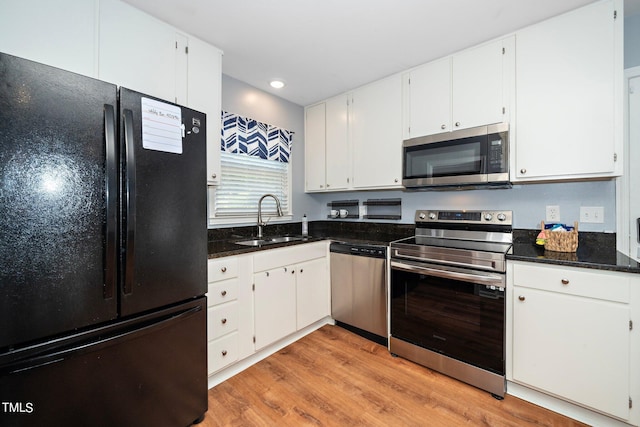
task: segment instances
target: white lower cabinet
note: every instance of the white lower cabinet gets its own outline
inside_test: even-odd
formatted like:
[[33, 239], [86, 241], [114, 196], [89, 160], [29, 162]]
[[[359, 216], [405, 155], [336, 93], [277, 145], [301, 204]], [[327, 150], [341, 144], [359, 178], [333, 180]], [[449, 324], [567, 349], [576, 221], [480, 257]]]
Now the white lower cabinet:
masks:
[[291, 267], [278, 267], [274, 269], [254, 274], [255, 345], [258, 350], [296, 331], [296, 290], [295, 269]]
[[323, 319], [330, 320], [330, 293], [328, 269], [328, 241], [322, 241], [261, 251], [251, 254], [212, 259], [208, 263], [208, 374], [219, 379], [232, 369], [223, 369], [243, 364], [237, 362], [251, 360], [250, 356], [270, 351], [277, 347], [271, 345], [291, 338], [297, 332]]
[[508, 280], [511, 287], [508, 315], [512, 323], [509, 328], [511, 344], [507, 343], [507, 379], [567, 401], [627, 421], [637, 417], [630, 408], [634, 396], [640, 403], [638, 369], [639, 360], [637, 332], [632, 329], [633, 313], [637, 308], [637, 288], [640, 284], [638, 275], [527, 263], [511, 262], [508, 268]]
[[325, 317], [330, 315], [330, 290], [328, 286], [329, 280], [328, 264], [326, 258], [318, 258], [307, 262], [296, 265], [296, 323], [297, 331]]
[[235, 256], [208, 260], [208, 288], [207, 299], [208, 303], [207, 318], [208, 353], [208, 374], [212, 374], [253, 352], [253, 335], [251, 293], [251, 256]]
[[327, 258], [327, 242], [319, 242], [303, 245], [299, 245], [260, 252], [254, 256], [254, 271], [255, 343], [256, 350], [261, 349], [315, 322], [330, 314], [329, 303], [330, 301]]

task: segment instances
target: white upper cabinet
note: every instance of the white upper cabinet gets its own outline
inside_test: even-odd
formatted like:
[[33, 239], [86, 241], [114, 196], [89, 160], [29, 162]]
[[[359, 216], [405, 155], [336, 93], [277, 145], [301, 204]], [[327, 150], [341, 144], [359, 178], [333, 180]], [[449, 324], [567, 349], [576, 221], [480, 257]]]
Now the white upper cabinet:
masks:
[[407, 119], [404, 128], [404, 139], [444, 132], [451, 129], [451, 59], [448, 57], [443, 59], [426, 64], [409, 72], [404, 75], [406, 115]]
[[324, 102], [310, 106], [305, 109], [305, 189], [307, 192], [320, 191], [324, 191], [326, 184], [326, 172], [325, 168], [326, 156], [325, 152], [326, 148], [326, 103]]
[[509, 69], [506, 62], [513, 59], [512, 49], [513, 37], [488, 43], [424, 65], [405, 73], [403, 77], [405, 89], [405, 117], [403, 137], [406, 139], [506, 121], [506, 95], [510, 92], [504, 88], [510, 80], [505, 77], [505, 70]]
[[[209, 185], [220, 184], [220, 151], [221, 129], [221, 73], [222, 51], [194, 37], [189, 37], [188, 42], [187, 107], [206, 113], [207, 115], [207, 181]], [[177, 81], [183, 81], [180, 77]]]
[[504, 96], [504, 86], [503, 63], [505, 58], [513, 58], [512, 51], [507, 57], [507, 43], [513, 39], [506, 39], [493, 42], [467, 50], [452, 56], [452, 129], [455, 130], [502, 122], [506, 111]]
[[516, 32], [517, 55], [516, 60], [516, 140], [515, 161], [512, 165], [512, 181], [609, 177], [621, 174], [622, 114], [622, 43], [623, 9], [621, 0], [609, 0], [595, 3]]
[[305, 192], [341, 190], [349, 188], [351, 172], [349, 166], [348, 118], [349, 114], [348, 105], [348, 95], [341, 95], [308, 107], [305, 112]]
[[27, 0], [13, 1], [1, 1], [0, 24], [0, 51], [88, 76], [97, 78], [96, 61], [97, 28], [95, 19], [97, 7], [97, 1], [60, 0], [56, 1]]
[[[181, 104], [186, 104], [186, 72], [177, 68], [186, 64], [185, 36], [178, 33], [174, 28], [121, 1], [115, 0], [101, 0], [99, 18], [99, 78], [143, 93]], [[183, 78], [182, 82], [177, 83], [177, 76]]]
[[350, 147], [348, 135], [349, 95], [342, 95], [326, 100], [326, 145], [325, 149], [326, 157], [326, 190], [342, 190], [347, 189], [350, 185], [351, 170], [349, 161], [350, 157], [349, 147]]
[[376, 188], [400, 188], [402, 179], [402, 88], [401, 77], [399, 74], [375, 82], [357, 89], [353, 91], [353, 99], [351, 105], [351, 115], [350, 128], [352, 148], [353, 182], [353, 188], [359, 189]]

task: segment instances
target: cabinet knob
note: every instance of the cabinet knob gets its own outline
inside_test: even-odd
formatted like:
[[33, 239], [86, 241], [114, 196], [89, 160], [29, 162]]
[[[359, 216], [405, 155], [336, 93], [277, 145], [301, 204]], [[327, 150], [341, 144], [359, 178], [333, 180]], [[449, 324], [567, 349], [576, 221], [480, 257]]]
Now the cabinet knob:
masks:
[[446, 129], [446, 125], [444, 124], [442, 124], [441, 127], [442, 130]]
[[291, 271], [291, 274], [295, 274], [295, 270], [293, 268]]
[[398, 183], [398, 179], [397, 178], [393, 180], [395, 181], [393, 182]]
[[323, 188], [325, 186], [321, 185], [320, 184], [320, 188]]
[[517, 298], [521, 301], [525, 301], [526, 297], [525, 299], [525, 296], [521, 295]]
[[223, 355], [221, 356], [226, 356], [227, 355], [227, 351], [226, 350], [222, 350], [221, 354]]
[[221, 272], [224, 273], [227, 271], [226, 265], [225, 267], [224, 265], [221, 269]]
[[227, 320], [228, 319], [225, 318], [221, 319], [221, 323], [224, 324], [228, 323], [227, 322]]
[[222, 290], [224, 291], [221, 291], [221, 296], [223, 296], [223, 297], [227, 295], [227, 291], [226, 290]]
[[301, 267], [300, 272], [301, 273], [303, 273], [303, 269]]
[[215, 173], [211, 175], [212, 179], [216, 179], [217, 177], [217, 173], [216, 175]]
[[564, 278], [562, 280], [561, 278], [561, 282], [563, 285], [567, 285], [569, 284], [569, 280]]
[[524, 168], [523, 167], [520, 171], [520, 173], [524, 175], [525, 173], [526, 175], [527, 170]]
[[456, 127], [460, 127], [461, 123], [460, 122], [456, 122], [455, 125]]
[[330, 186], [330, 184], [326, 184], [326, 187], [329, 188]]
[[284, 272], [287, 272], [288, 271], [286, 267], [284, 267]]

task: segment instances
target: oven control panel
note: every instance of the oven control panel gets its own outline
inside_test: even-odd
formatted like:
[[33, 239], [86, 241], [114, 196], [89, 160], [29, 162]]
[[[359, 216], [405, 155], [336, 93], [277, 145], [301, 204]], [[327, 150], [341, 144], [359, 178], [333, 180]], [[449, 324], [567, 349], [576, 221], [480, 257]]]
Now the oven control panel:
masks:
[[473, 224], [484, 224], [507, 225], [512, 225], [512, 211], [488, 211], [466, 210], [443, 211], [433, 210], [416, 210], [415, 223], [450, 223]]

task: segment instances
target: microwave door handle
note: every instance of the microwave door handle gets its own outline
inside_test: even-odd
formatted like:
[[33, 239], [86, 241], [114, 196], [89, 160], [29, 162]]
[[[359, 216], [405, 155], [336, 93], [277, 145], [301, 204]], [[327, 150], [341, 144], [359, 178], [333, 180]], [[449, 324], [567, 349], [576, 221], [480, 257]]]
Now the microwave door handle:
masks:
[[396, 262], [397, 261], [391, 261], [391, 268], [406, 271], [411, 273], [415, 273], [434, 276], [443, 278], [463, 281], [472, 283], [504, 287], [503, 277], [498, 275], [490, 274], [484, 274], [467, 272], [455, 271], [430, 265], [419, 265]]

